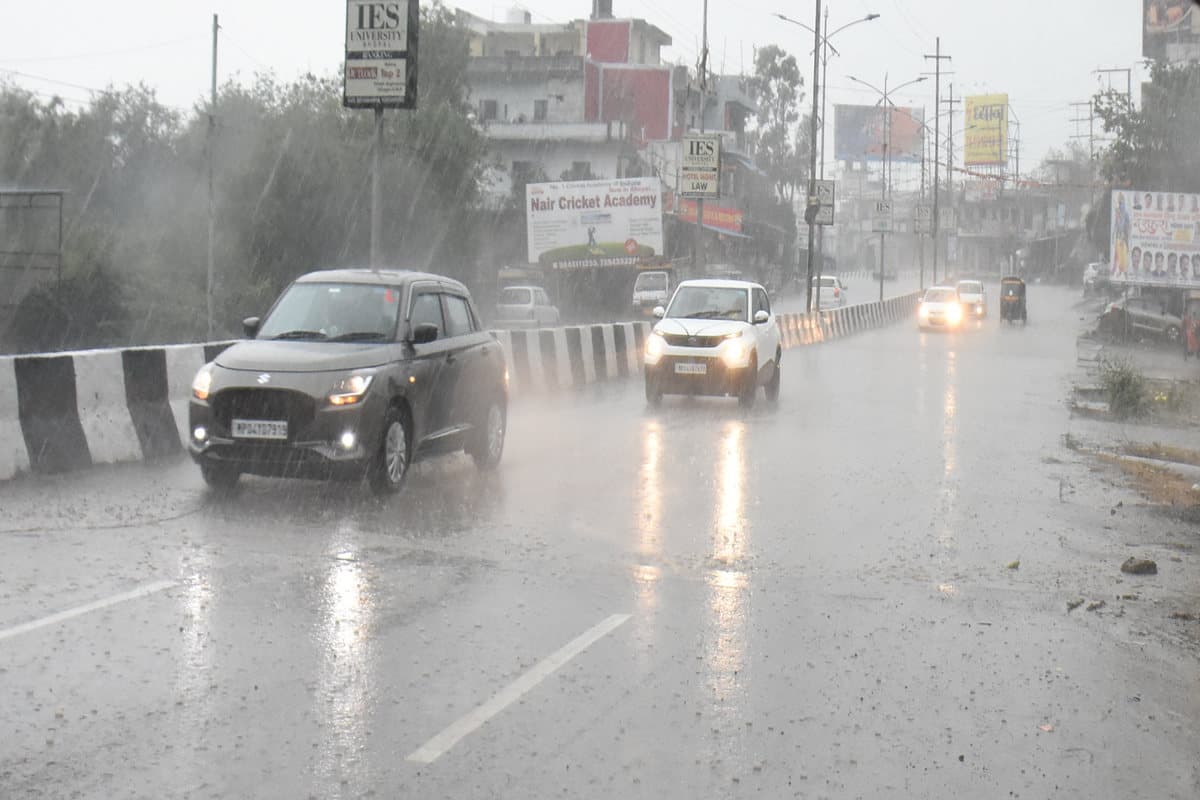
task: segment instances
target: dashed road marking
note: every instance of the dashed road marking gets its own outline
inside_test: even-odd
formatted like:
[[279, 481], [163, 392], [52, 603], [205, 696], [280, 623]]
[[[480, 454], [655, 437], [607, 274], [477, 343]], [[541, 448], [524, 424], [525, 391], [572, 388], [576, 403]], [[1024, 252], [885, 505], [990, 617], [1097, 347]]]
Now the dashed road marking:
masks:
[[461, 740], [475, 731], [586, 649], [630, 619], [630, 614], [615, 614], [597, 624], [537, 664], [486, 702], [467, 714], [433, 737], [406, 758], [411, 762], [429, 764], [436, 760]]
[[0, 631], [0, 642], [41, 628], [49, 626], [111, 606], [150, 595], [170, 588], [176, 584], [172, 581], [160, 581], [147, 584], [132, 590], [69, 609], [35, 620], [11, 627]]

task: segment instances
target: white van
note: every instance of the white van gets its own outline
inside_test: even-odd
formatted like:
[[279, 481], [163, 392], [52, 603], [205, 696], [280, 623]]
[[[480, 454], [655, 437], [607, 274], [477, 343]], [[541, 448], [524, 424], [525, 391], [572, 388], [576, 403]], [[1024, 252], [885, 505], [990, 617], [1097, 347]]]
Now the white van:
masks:
[[641, 272], [637, 275], [634, 284], [632, 298], [632, 307], [634, 312], [649, 315], [655, 307], [666, 305], [670, 295], [670, 274], [666, 271], [657, 270]]

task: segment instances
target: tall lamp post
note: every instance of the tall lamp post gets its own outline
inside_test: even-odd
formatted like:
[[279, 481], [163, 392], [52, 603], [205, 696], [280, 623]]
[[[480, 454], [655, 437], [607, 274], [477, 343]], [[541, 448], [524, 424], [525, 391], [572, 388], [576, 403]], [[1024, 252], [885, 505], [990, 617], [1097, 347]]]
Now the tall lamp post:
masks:
[[[883, 172], [881, 178], [881, 199], [887, 201], [890, 196], [890, 182], [888, 177], [890, 150], [891, 121], [893, 104], [890, 98], [890, 94], [906, 87], [927, 80], [924, 76], [913, 79], [895, 87], [888, 89], [888, 76], [885, 72], [884, 88], [882, 90], [872, 84], [852, 76], [847, 76], [850, 80], [860, 84], [874, 91], [880, 95], [880, 100], [884, 113], [884, 122], [882, 134], [883, 158]], [[880, 260], [879, 297], [881, 302], [884, 298], [884, 278], [885, 272], [884, 263], [885, 231], [880, 229]]]
[[[832, 49], [834, 55], [841, 55], [840, 51], [828, 41], [848, 28], [880, 18], [880, 14], [868, 14], [864, 17], [854, 19], [837, 29], [829, 31], [829, 8], [824, 13], [824, 29], [828, 33], [823, 35], [798, 20], [776, 12], [774, 16], [810, 32], [818, 43], [814, 49], [821, 49], [821, 159], [817, 177], [824, 181], [824, 163], [826, 159], [824, 148], [824, 130], [826, 130], [826, 101], [829, 95], [829, 53]], [[809, 269], [808, 310], [821, 311], [821, 292], [812, 293], [812, 229], [815, 225], [809, 225]], [[811, 135], [812, 139], [811, 148], [815, 163], [817, 122], [816, 109], [816, 96], [814, 95]], [[817, 232], [817, 252], [821, 254], [821, 268], [824, 272], [824, 224]], [[817, 86], [816, 59], [812, 68], [812, 85]], [[810, 179], [809, 198], [815, 193], [816, 185]], [[817, 1], [817, 19], [821, 16], [821, 4]]]
[[[829, 43], [829, 39], [849, 27], [879, 18], [879, 14], [872, 13], [843, 25], [831, 32], [821, 35], [821, 2], [817, 1], [815, 28], [781, 13], [773, 13], [776, 17], [814, 34], [813, 100], [813, 110], [810, 123], [810, 175], [808, 201], [815, 195], [815, 181], [817, 177], [817, 130], [818, 126], [817, 101], [820, 93], [820, 151], [819, 178], [824, 178], [825, 146], [824, 136], [826, 116], [827, 72], [829, 52], [840, 55], [839, 51]], [[808, 267], [806, 297], [806, 309], [811, 312], [814, 307], [814, 293], [812, 288], [813, 272], [813, 236], [815, 224], [809, 222]], [[816, 310], [819, 310], [820, 296], [819, 291], [815, 295]], [[824, 29], [828, 32], [828, 8], [826, 8]], [[818, 53], [820, 57], [821, 77], [818, 85]], [[823, 262], [823, 229], [820, 236], [820, 246]]]

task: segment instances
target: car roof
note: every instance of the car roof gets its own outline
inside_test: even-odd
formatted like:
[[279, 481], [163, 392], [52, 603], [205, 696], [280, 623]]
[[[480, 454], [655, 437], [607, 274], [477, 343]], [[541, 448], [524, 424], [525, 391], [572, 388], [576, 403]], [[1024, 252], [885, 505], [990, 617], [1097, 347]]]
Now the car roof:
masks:
[[469, 293], [465, 285], [455, 279], [431, 273], [393, 268], [382, 268], [377, 270], [361, 268], [340, 268], [314, 271], [305, 274], [296, 279], [296, 283], [355, 283], [369, 285], [386, 285], [409, 284], [419, 282], [436, 282], [447, 288], [459, 291], [465, 294]]
[[704, 288], [763, 289], [760, 284], [749, 281], [730, 279], [695, 279], [681, 282], [679, 288], [690, 286]]
[[926, 291], [942, 290], [954, 292], [957, 292], [957, 287], [949, 285], [937, 285], [928, 287]]
[[503, 287], [500, 291], [506, 291], [511, 289], [532, 290], [540, 290], [544, 291], [543, 287], [531, 284], [515, 284]]

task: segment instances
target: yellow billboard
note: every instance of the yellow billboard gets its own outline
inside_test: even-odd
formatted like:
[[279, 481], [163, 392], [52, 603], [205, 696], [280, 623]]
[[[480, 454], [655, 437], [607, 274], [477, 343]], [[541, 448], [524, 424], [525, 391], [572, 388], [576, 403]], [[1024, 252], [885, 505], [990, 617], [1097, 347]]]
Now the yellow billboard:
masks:
[[964, 162], [966, 166], [993, 166], [1006, 164], [1008, 159], [1008, 94], [990, 94], [965, 97], [965, 155]]

